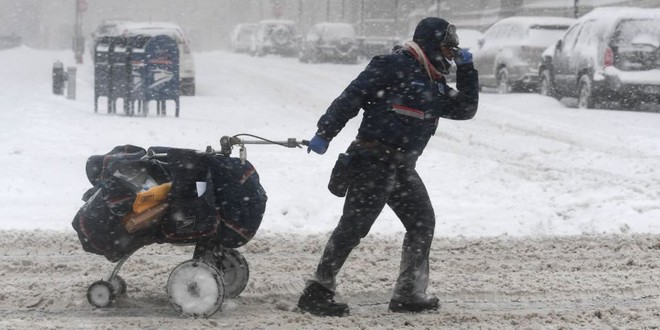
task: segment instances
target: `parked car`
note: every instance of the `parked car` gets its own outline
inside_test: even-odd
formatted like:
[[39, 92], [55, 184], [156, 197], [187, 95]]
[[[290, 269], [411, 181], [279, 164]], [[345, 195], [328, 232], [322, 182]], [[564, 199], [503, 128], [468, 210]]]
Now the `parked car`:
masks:
[[299, 52], [300, 37], [297, 31], [295, 22], [288, 20], [263, 20], [258, 23], [257, 29], [252, 38], [251, 47], [250, 51], [252, 55], [259, 56], [264, 56], [267, 54], [276, 54], [286, 56], [297, 56]]
[[485, 33], [474, 52], [474, 62], [479, 72], [479, 86], [496, 87], [500, 93], [508, 93], [513, 91], [536, 90], [538, 82], [538, 69], [541, 59], [542, 52], [549, 46], [558, 40], [575, 20], [570, 18], [558, 17], [529, 17], [515, 16], [500, 20], [492, 25]]
[[616, 101], [624, 108], [633, 108], [641, 102], [660, 102], [660, 25], [660, 9], [640, 8], [602, 7], [596, 9], [579, 19], [557, 43], [544, 52], [542, 64], [539, 69], [540, 85], [540, 94], [558, 97], [578, 97], [578, 108], [592, 108], [600, 101]]
[[167, 35], [176, 40], [179, 51], [179, 58], [180, 94], [186, 96], [191, 96], [195, 95], [195, 70], [193, 54], [190, 49], [190, 44], [188, 39], [181, 28], [177, 25], [173, 23], [159, 22], [151, 22], [149, 23], [125, 23], [121, 25], [121, 35], [129, 37], [139, 35], [155, 36], [156, 35]]
[[302, 43], [302, 48], [299, 60], [302, 62], [320, 62], [325, 61], [345, 63], [356, 63], [358, 58], [359, 52], [355, 29], [351, 24], [345, 23], [319, 23], [313, 26], [306, 35]]
[[257, 29], [258, 24], [254, 23], [242, 23], [236, 25], [231, 34], [230, 38], [232, 51], [240, 53], [246, 53], [250, 51], [253, 36]]

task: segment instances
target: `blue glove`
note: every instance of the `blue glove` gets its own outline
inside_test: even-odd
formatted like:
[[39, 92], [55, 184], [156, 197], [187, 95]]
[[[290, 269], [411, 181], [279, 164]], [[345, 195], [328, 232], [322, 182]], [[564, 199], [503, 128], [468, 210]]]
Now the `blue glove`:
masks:
[[465, 64], [472, 63], [472, 53], [470, 52], [466, 49], [459, 49], [455, 52], [454, 56], [454, 60], [457, 66], [459, 66]]
[[315, 135], [310, 141], [308, 147], [308, 152], [313, 151], [318, 154], [322, 155], [323, 154], [327, 151], [329, 145], [329, 141], [317, 135]]

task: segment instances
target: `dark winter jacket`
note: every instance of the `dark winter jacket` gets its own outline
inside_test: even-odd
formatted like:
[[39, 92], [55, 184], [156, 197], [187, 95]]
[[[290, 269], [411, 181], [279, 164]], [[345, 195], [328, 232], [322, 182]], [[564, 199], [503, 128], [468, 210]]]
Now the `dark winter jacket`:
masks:
[[363, 119], [358, 134], [358, 139], [376, 141], [401, 151], [416, 158], [421, 154], [430, 138], [436, 131], [438, 119], [466, 120], [474, 117], [478, 106], [478, 79], [477, 72], [472, 63], [461, 65], [457, 70], [457, 91], [447, 86], [443, 77], [438, 81], [431, 81], [423, 67], [407, 50], [401, 49], [390, 54], [374, 57], [365, 69], [333, 102], [317, 124], [318, 129], [317, 134], [327, 140], [332, 140], [346, 124], [348, 120], [356, 116], [360, 109], [364, 109]]

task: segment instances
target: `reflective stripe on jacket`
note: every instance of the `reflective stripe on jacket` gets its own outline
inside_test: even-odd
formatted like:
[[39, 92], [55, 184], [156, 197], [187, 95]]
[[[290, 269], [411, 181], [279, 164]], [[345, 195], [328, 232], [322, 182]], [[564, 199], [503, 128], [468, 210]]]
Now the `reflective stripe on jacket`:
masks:
[[363, 117], [358, 134], [358, 138], [378, 141], [384, 144], [418, 156], [423, 150], [436, 129], [439, 118], [458, 120], [472, 119], [477, 111], [478, 101], [478, 80], [477, 71], [471, 63], [460, 66], [457, 70], [457, 90], [450, 88], [443, 78], [437, 81], [430, 80], [422, 65], [405, 50], [399, 50], [391, 54], [374, 57], [368, 65], [333, 102], [318, 122], [317, 134], [329, 140], [335, 137], [350, 119], [356, 116], [360, 109], [364, 109]]

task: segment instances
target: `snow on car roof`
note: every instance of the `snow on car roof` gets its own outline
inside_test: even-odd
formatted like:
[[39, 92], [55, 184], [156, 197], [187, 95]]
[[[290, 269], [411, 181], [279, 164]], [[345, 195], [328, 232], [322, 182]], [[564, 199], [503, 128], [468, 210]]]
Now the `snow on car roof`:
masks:
[[599, 7], [579, 18], [578, 22], [582, 22], [592, 20], [596, 20], [597, 31], [600, 31], [601, 36], [613, 33], [617, 25], [616, 23], [621, 20], [629, 18], [652, 19], [660, 20], [660, 9], [652, 8], [620, 7]]
[[177, 24], [165, 22], [130, 22], [128, 23], [122, 24], [122, 28], [129, 30], [136, 30], [141, 29], [143, 30], [162, 29], [176, 30], [181, 31], [181, 27]]
[[123, 34], [130, 35], [143, 34], [152, 36], [162, 34], [170, 35], [174, 35], [179, 37], [183, 37], [183, 33], [180, 27], [174, 23], [160, 22], [138, 22], [134, 23], [129, 23], [121, 25]]
[[497, 24], [501, 22], [516, 23], [526, 26], [539, 25], [566, 25], [567, 27], [573, 24], [576, 20], [572, 18], [552, 16], [514, 16], [506, 18], [494, 23]]
[[258, 23], [265, 24], [280, 24], [291, 25], [295, 25], [295, 22], [291, 20], [263, 20]]
[[595, 9], [578, 19], [581, 21], [597, 18], [600, 20], [609, 21], [613, 21], [628, 17], [653, 18], [660, 18], [660, 9], [656, 8], [647, 8], [625, 7], [600, 7]]
[[321, 27], [345, 27], [349, 26], [351, 27], [353, 26], [349, 23], [333, 22], [324, 22], [320, 23], [317, 23], [316, 26]]

